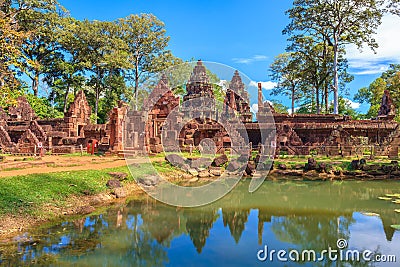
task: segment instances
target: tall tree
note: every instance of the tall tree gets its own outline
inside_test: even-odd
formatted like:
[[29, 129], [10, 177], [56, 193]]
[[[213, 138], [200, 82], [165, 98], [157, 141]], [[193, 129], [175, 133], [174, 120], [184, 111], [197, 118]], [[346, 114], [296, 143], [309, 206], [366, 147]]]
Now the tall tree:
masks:
[[20, 82], [17, 78], [17, 70], [20, 65], [20, 59], [22, 55], [20, 47], [24, 39], [28, 37], [29, 33], [21, 30], [17, 19], [16, 18], [20, 11], [14, 7], [11, 6], [12, 2], [2, 0], [0, 3], [0, 36], [1, 34], [0, 43], [0, 90], [1, 88], [0, 103], [0, 107], [7, 107], [12, 104], [20, 92]]
[[169, 38], [164, 27], [164, 23], [152, 14], [142, 14], [138, 15], [131, 15], [125, 18], [118, 20], [118, 35], [123, 40], [126, 45], [126, 51], [128, 54], [128, 62], [131, 64], [127, 67], [126, 76], [129, 81], [133, 81], [133, 90], [135, 102], [135, 108], [137, 108], [137, 101], [139, 86], [149, 75], [159, 72], [174, 64], [180, 63], [180, 60], [174, 57], [170, 51], [166, 49], [168, 45]]
[[338, 63], [341, 49], [343, 49], [345, 44], [354, 44], [360, 49], [365, 43], [372, 49], [378, 48], [378, 45], [373, 37], [377, 28], [381, 24], [381, 19], [384, 13], [390, 10], [396, 12], [400, 2], [397, 0], [388, 1], [384, 0], [347, 0], [343, 1], [331, 0], [293, 0], [293, 7], [286, 12], [291, 20], [288, 26], [284, 29], [283, 33], [291, 35], [310, 35], [320, 39], [322, 38], [327, 40], [330, 46], [332, 46], [334, 55], [333, 64], [333, 75], [334, 113], [338, 114], [339, 81], [338, 68]]
[[19, 14], [18, 19], [22, 29], [27, 32], [31, 32], [28, 38], [25, 39], [21, 47], [21, 51], [24, 56], [21, 62], [21, 69], [31, 81], [31, 87], [34, 95], [38, 96], [40, 78], [42, 74], [44, 74], [46, 68], [45, 63], [54, 60], [59, 54], [60, 48], [60, 44], [57, 42], [60, 34], [63, 33], [59, 31], [60, 27], [60, 22], [63, 15], [63, 8], [59, 7], [56, 1], [49, 1], [38, 8], [27, 10]]
[[295, 111], [295, 102], [300, 98], [302, 94], [301, 87], [301, 79], [302, 65], [301, 58], [298, 53], [292, 52], [287, 52], [277, 56], [274, 61], [270, 66], [271, 78], [273, 81], [277, 82], [277, 86], [272, 90], [272, 94], [275, 95], [281, 94], [289, 96], [291, 100], [291, 110], [293, 115]]
[[[332, 49], [328, 46], [326, 41], [318, 43], [310, 36], [295, 36], [290, 39], [291, 43], [288, 48], [289, 51], [296, 52], [302, 58], [303, 66], [303, 71], [299, 73], [302, 77], [301, 78], [304, 82], [303, 84], [310, 84], [314, 93], [310, 94], [315, 96], [316, 112], [318, 114], [320, 113], [320, 109], [321, 103], [320, 96], [322, 92], [324, 84], [326, 84], [328, 78], [331, 72], [330, 67], [332, 60]], [[325, 91], [325, 97], [327, 94]]]
[[117, 69], [126, 68], [127, 60], [127, 53], [123, 50], [124, 44], [120, 38], [116, 35], [117, 25], [112, 22], [83, 20], [74, 30], [75, 40], [72, 44], [77, 61], [81, 62], [90, 76], [89, 83], [94, 89], [95, 106], [94, 111], [95, 120], [97, 120], [99, 105], [99, 101], [106, 88], [105, 85], [105, 78], [112, 72]]
[[59, 22], [59, 34], [57, 37], [57, 42], [61, 48], [57, 51], [53, 52], [51, 57], [46, 57], [44, 61], [45, 72], [45, 76], [44, 80], [52, 87], [52, 91], [48, 99], [56, 99], [60, 110], [65, 113], [67, 111], [69, 95], [73, 89], [74, 94], [81, 88], [82, 88], [86, 80], [84, 71], [86, 66], [90, 66], [89, 65], [85, 57], [80, 56], [80, 51], [83, 49], [80, 42], [79, 36], [77, 32], [81, 27], [81, 22], [70, 17], [64, 17]]

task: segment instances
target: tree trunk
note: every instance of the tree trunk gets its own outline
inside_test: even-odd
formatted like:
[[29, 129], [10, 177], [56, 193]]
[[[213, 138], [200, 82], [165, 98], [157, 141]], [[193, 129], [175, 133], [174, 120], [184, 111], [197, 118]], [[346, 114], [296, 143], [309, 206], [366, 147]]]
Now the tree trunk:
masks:
[[2, 86], [3, 88], [5, 83], [4, 80], [4, 74], [3, 76], [1, 72], [0, 75], [0, 89]]
[[135, 102], [134, 106], [134, 110], [138, 110], [138, 95], [139, 79], [139, 71], [138, 60], [136, 60], [135, 73], [135, 77], [134, 94], [134, 102]]
[[95, 93], [95, 108], [94, 112], [95, 118], [95, 122], [97, 125], [98, 121], [98, 107], [100, 91], [101, 81], [101, 72], [99, 68], [97, 71], [97, 81]]
[[[326, 75], [324, 79], [322, 82], [322, 86], [324, 86], [323, 91], [323, 96], [325, 100], [325, 113], [328, 114], [329, 112], [329, 102], [328, 104], [329, 98], [329, 93], [327, 80], [327, 76]], [[327, 46], [328, 46], [326, 37], [324, 37], [324, 42], [323, 55], [324, 65], [324, 69], [328, 69], [326, 68], [327, 52]], [[321, 105], [322, 107], [324, 106], [322, 105]]]
[[333, 64], [334, 78], [334, 89], [333, 87], [334, 95], [334, 114], [338, 114], [338, 48], [337, 39], [335, 35], [334, 52], [334, 60]]
[[320, 114], [320, 106], [319, 93], [319, 89], [317, 85], [316, 90], [316, 114]]
[[63, 110], [64, 114], [67, 112], [67, 104], [69, 92], [69, 85], [67, 85], [67, 88], [65, 93], [64, 102]]
[[100, 84], [99, 83], [96, 87], [95, 103], [95, 109], [94, 113], [95, 115], [96, 125], [98, 122], [98, 111], [99, 95], [99, 88]]
[[328, 83], [325, 81], [324, 85], [325, 95], [324, 94], [325, 98], [325, 113], [327, 113], [328, 115], [329, 111], [329, 96]]
[[292, 91], [291, 102], [291, 106], [292, 114], [294, 114], [295, 110], [294, 106], [295, 104], [295, 89], [293, 86]]
[[38, 96], [38, 92], [39, 80], [39, 76], [37, 73], [32, 80], [32, 88], [34, 95], [34, 96]]

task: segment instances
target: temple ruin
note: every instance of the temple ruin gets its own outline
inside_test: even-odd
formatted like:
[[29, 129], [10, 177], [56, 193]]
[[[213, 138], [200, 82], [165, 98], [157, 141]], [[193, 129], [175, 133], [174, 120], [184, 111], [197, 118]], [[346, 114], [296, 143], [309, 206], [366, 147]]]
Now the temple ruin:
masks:
[[[181, 105], [179, 96], [175, 96], [168, 83], [167, 77], [163, 75], [145, 103], [151, 109], [138, 111], [129, 109], [128, 105], [122, 102], [111, 110], [106, 124], [93, 124], [90, 119], [91, 109], [82, 90], [78, 93], [62, 119], [38, 119], [25, 97], [19, 97], [16, 106], [9, 107], [8, 114], [0, 107], [0, 146], [3, 153], [24, 154], [36, 154], [39, 144], [44, 147], [46, 151], [55, 154], [74, 153], [85, 147], [93, 140], [98, 141], [98, 150], [105, 153], [120, 154], [158, 153], [176, 148], [175, 143], [179, 143], [179, 150], [188, 151], [198, 148], [204, 139], [211, 139], [215, 145], [215, 152], [222, 154], [232, 149], [232, 144], [246, 140], [255, 150], [263, 146], [275, 146], [275, 155], [307, 155], [316, 154], [332, 156], [350, 156], [367, 154], [394, 158], [398, 158], [398, 147], [400, 143], [400, 134], [398, 123], [394, 121], [395, 111], [389, 93], [385, 92], [377, 118], [373, 120], [352, 120], [348, 116], [328, 114], [278, 114], [269, 103], [263, 100], [261, 85], [258, 89], [258, 111], [256, 115], [257, 121], [253, 121], [253, 115], [250, 110], [250, 100], [244, 84], [238, 71], [235, 71], [225, 93], [224, 108], [220, 110], [215, 102], [203, 102], [214, 97], [213, 85], [210, 81], [204, 65], [199, 60], [186, 84], [186, 92]], [[219, 123], [228, 112], [245, 126], [242, 130], [233, 126], [224, 126]], [[276, 130], [276, 140], [266, 143], [263, 131], [268, 134]], [[271, 114], [275, 126], [272, 130], [270, 123], [263, 123], [268, 115]]]

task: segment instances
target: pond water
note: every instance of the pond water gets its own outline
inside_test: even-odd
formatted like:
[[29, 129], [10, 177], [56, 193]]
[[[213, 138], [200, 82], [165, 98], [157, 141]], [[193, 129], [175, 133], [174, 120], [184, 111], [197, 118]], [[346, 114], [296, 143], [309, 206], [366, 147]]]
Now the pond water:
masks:
[[[241, 181], [234, 190], [218, 202], [199, 208], [178, 208], [165, 205], [150, 199], [112, 206], [102, 214], [71, 220], [26, 234], [25, 238], [30, 238], [33, 242], [24, 242], [5, 248], [0, 256], [0, 265], [15, 266], [34, 263], [60, 266], [269, 266], [400, 266], [400, 232], [390, 226], [400, 224], [400, 214], [393, 211], [400, 206], [377, 198], [388, 193], [400, 193], [400, 181], [360, 182], [355, 181], [341, 182], [277, 182], [267, 181], [254, 193], [248, 193], [249, 181]], [[341, 253], [350, 249], [362, 252], [369, 250], [373, 253], [359, 260], [350, 256], [342, 257], [342, 261], [329, 258], [327, 253], [322, 257], [321, 252], [330, 248]], [[375, 259], [376, 255], [396, 257], [397, 262], [368, 262], [368, 259]], [[279, 261], [276, 254], [262, 261], [266, 247], [268, 256], [272, 250], [283, 250], [287, 252]], [[316, 251], [316, 260], [311, 262], [306, 253], [302, 259], [303, 250], [312, 250]], [[347, 247], [339, 251], [337, 242], [347, 242]], [[298, 259], [295, 252], [299, 253]]]

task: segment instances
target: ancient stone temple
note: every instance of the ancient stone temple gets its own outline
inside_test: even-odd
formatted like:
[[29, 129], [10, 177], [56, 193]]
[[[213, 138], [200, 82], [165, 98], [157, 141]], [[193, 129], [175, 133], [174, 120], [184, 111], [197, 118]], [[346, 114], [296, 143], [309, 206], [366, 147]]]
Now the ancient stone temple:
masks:
[[[143, 106], [148, 107], [139, 111], [130, 109], [123, 101], [111, 110], [106, 124], [93, 124], [90, 119], [91, 109], [83, 91], [79, 91], [64, 118], [39, 120], [24, 97], [18, 98], [17, 105], [8, 108], [8, 114], [0, 108], [0, 147], [3, 153], [34, 153], [41, 144], [47, 152], [58, 154], [72, 153], [84, 148], [94, 140], [98, 142], [98, 150], [106, 153], [135, 154], [144, 152], [159, 153], [163, 151], [190, 151], [204, 146], [203, 140], [212, 140], [217, 154], [236, 150], [235, 144], [243, 144], [248, 136], [247, 148], [251, 144], [253, 149], [261, 148], [266, 149], [273, 148], [276, 155], [301, 155], [320, 154], [330, 156], [361, 156], [366, 150], [369, 154], [398, 158], [398, 148], [400, 144], [400, 130], [397, 122], [393, 120], [395, 116], [395, 109], [388, 91], [385, 91], [377, 118], [373, 120], [353, 120], [347, 116], [328, 114], [281, 114], [276, 112], [271, 104], [263, 99], [261, 84], [258, 89], [258, 111], [256, 115], [257, 121], [253, 121], [250, 111], [249, 97], [238, 71], [234, 72], [224, 98], [225, 109], [222, 109], [214, 99], [214, 87], [207, 74], [207, 69], [199, 60], [186, 84], [186, 93], [183, 97], [184, 102], [180, 105], [180, 99], [169, 87], [167, 77], [163, 74]], [[236, 119], [245, 127], [241, 129], [231, 122]]]
[[194, 68], [189, 80], [187, 83], [186, 88], [187, 93], [182, 100], [186, 101], [194, 98], [203, 97], [208, 97], [212, 98], [214, 95], [212, 85], [209, 80], [209, 78], [207, 74], [205, 66], [203, 65], [201, 60], [199, 60]]
[[385, 90], [383, 95], [380, 108], [378, 112], [378, 118], [380, 118], [393, 119], [395, 115], [395, 108], [393, 102], [391, 98], [388, 90]]
[[216, 119], [215, 107], [215, 103], [211, 103], [209, 100], [214, 98], [213, 86], [209, 79], [206, 69], [201, 60], [199, 60], [194, 68], [189, 80], [186, 85], [186, 95], [183, 96], [183, 103], [181, 109], [187, 117], [193, 118]]
[[[278, 114], [268, 101], [264, 101], [260, 83], [258, 90], [258, 111], [256, 115], [257, 121], [253, 121], [250, 111], [249, 98], [238, 71], [234, 72], [224, 99], [225, 109], [220, 111], [214, 102], [208, 102], [204, 99], [213, 99], [213, 86], [209, 80], [206, 69], [202, 62], [198, 61], [186, 85], [187, 94], [183, 97], [184, 103], [179, 107], [179, 100], [167, 86], [166, 77], [162, 78], [152, 94], [158, 101], [148, 113], [135, 111], [134, 116], [127, 116], [130, 122], [125, 136], [135, 135], [136, 149], [141, 149], [156, 153], [167, 150], [177, 141], [180, 150], [187, 151], [199, 147], [204, 139], [210, 139], [215, 143], [217, 153], [222, 153], [247, 135], [253, 148], [263, 146], [264, 148], [273, 147], [277, 155], [300, 155], [321, 154], [331, 156], [340, 155], [344, 156], [357, 155], [367, 150], [376, 155], [384, 155], [396, 157], [400, 140], [400, 133], [397, 129], [398, 124], [393, 120], [394, 108], [387, 92], [383, 97], [381, 110], [377, 120], [352, 120], [347, 116], [328, 114]], [[218, 121], [223, 120], [223, 116], [232, 111], [230, 115], [239, 118], [245, 124], [245, 130], [241, 131], [232, 127], [224, 128]], [[172, 121], [165, 118], [173, 111], [175, 113]], [[162, 88], [165, 95], [161, 96], [157, 91]], [[275, 134], [275, 139], [270, 141], [271, 134]]]
[[83, 137], [84, 135], [83, 127], [91, 124], [90, 120], [91, 112], [91, 108], [88, 103], [85, 95], [83, 91], [79, 91], [75, 97], [74, 101], [70, 106], [67, 113], [65, 114], [64, 121], [65, 125], [64, 132], [67, 132], [68, 137]]
[[[230, 109], [237, 112], [241, 118], [242, 122], [251, 122], [253, 115], [250, 110], [250, 104], [249, 106], [250, 101], [248, 93], [245, 89], [245, 86], [240, 76], [238, 71], [236, 70], [227, 90], [224, 102], [225, 105], [230, 107]], [[225, 112], [229, 112], [226, 109]]]
[[[17, 105], [8, 108], [9, 117], [1, 108], [0, 113], [0, 142], [1, 150], [5, 153], [28, 154], [38, 153], [40, 147], [44, 148], [46, 152], [58, 154], [72, 153], [81, 149], [85, 148], [89, 140], [94, 139], [102, 140], [102, 137], [106, 136], [106, 125], [98, 124], [92, 124], [90, 120], [91, 108], [86, 99], [84, 92], [80, 90], [77, 94], [74, 101], [63, 118], [57, 119], [48, 119], [42, 120], [38, 119], [35, 113], [25, 98], [20, 96], [17, 100]], [[108, 151], [108, 142], [105, 147]]]
[[17, 98], [17, 106], [13, 106], [9, 107], [9, 113], [11, 118], [17, 121], [30, 121], [36, 119], [37, 117], [35, 114], [34, 110], [33, 110], [28, 102], [25, 97], [21, 96]]
[[[146, 135], [148, 142], [150, 152], [159, 153], [163, 151], [161, 131], [162, 127], [168, 127], [164, 123], [167, 117], [175, 108], [179, 106], [179, 97], [175, 96], [169, 87], [167, 77], [164, 75], [162, 75], [161, 79], [157, 85], [154, 89], [152, 93], [152, 98], [158, 99], [151, 110], [148, 114], [147, 133]], [[168, 139], [177, 140], [177, 134], [172, 127], [170, 131], [166, 132]]]

